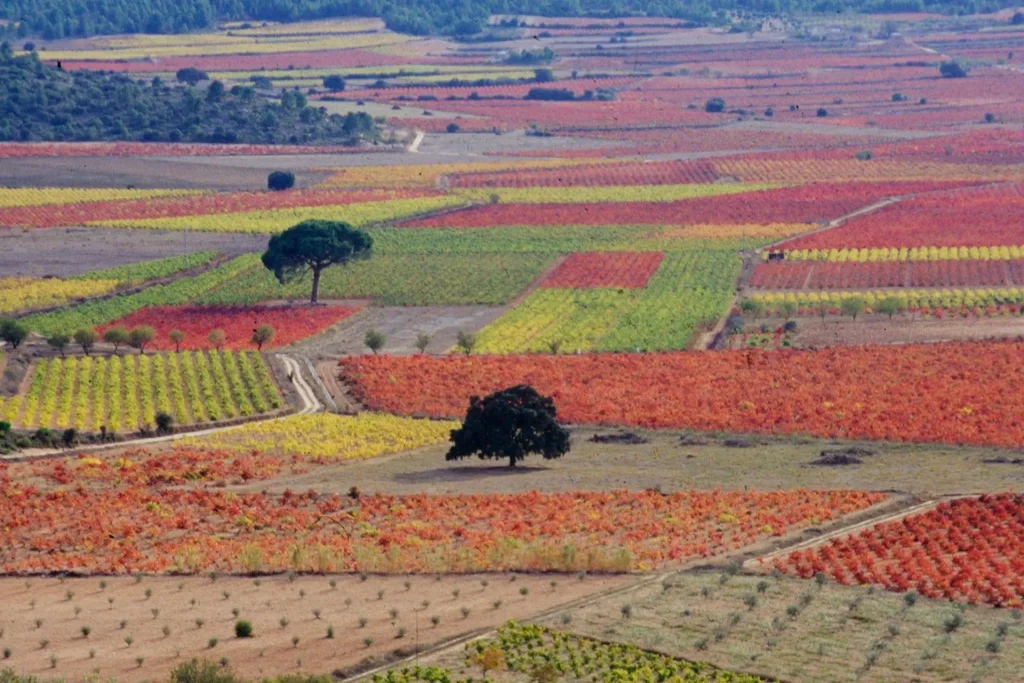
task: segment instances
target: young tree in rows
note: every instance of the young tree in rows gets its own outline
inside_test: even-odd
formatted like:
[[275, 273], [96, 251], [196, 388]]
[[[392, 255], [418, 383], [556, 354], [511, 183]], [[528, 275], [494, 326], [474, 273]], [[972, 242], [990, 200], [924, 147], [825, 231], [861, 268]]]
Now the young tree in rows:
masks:
[[785, 300], [779, 304], [778, 310], [783, 316], [787, 322], [796, 312], [798, 308], [797, 304], [792, 301]]
[[344, 78], [340, 75], [329, 75], [323, 78], [323, 86], [332, 92], [339, 92], [344, 91], [346, 86]]
[[530, 385], [519, 385], [493, 393], [482, 399], [478, 396], [472, 396], [462, 428], [451, 431], [452, 446], [446, 455], [446, 460], [451, 461], [477, 455], [482, 459], [509, 459], [509, 466], [513, 467], [528, 454], [539, 453], [546, 459], [559, 458], [570, 450], [569, 432], [557, 423], [556, 408], [551, 398], [540, 396]]
[[180, 352], [181, 348], [181, 344], [185, 341], [186, 335], [182, 330], [174, 329], [169, 332], [169, 338], [171, 342], [175, 345], [175, 351]]
[[904, 310], [904, 303], [897, 297], [885, 297], [875, 308], [877, 312], [888, 315], [888, 316], [891, 321], [895, 314], [900, 313]]
[[364, 343], [371, 351], [375, 356], [383, 348], [386, 342], [386, 336], [381, 332], [375, 329], [371, 329], [366, 332], [364, 339]]
[[262, 324], [255, 328], [250, 341], [255, 344], [260, 352], [264, 344], [268, 343], [273, 339], [275, 332], [274, 328], [268, 324]]
[[943, 78], [962, 78], [967, 76], [967, 72], [957, 61], [950, 61], [940, 64], [940, 73]]
[[306, 220], [270, 238], [267, 251], [262, 255], [262, 262], [267, 269], [272, 271], [280, 283], [285, 284], [302, 278], [308, 273], [312, 273], [312, 289], [310, 301], [313, 305], [318, 301], [320, 278], [325, 269], [335, 264], [345, 265], [352, 261], [369, 258], [372, 250], [372, 237], [344, 222], [321, 220]]
[[740, 302], [739, 307], [742, 312], [746, 314], [750, 314], [755, 321], [764, 311], [764, 305], [762, 301], [758, 299], [748, 298]]
[[92, 329], [86, 328], [75, 331], [73, 338], [74, 342], [80, 346], [84, 354], [88, 356], [89, 355], [97, 340], [97, 333]]
[[173, 425], [173, 417], [165, 412], [161, 411], [156, 413], [155, 418], [155, 423], [157, 434], [166, 434], [170, 432]]
[[56, 333], [47, 337], [47, 344], [58, 351], [63, 359], [65, 356], [65, 349], [71, 340], [67, 334], [63, 333]]
[[486, 679], [489, 671], [505, 669], [505, 659], [504, 652], [500, 649], [493, 647], [488, 647], [476, 655], [475, 662], [480, 668], [484, 679]]
[[133, 328], [128, 335], [128, 341], [129, 345], [143, 353], [147, 344], [152, 341], [155, 335], [155, 329], [149, 326], [141, 325]]
[[194, 67], [188, 67], [177, 70], [176, 74], [176, 79], [180, 82], [187, 83], [190, 85], [196, 85], [199, 81], [208, 79], [208, 75], [204, 72]]
[[415, 342], [415, 346], [421, 354], [425, 353], [427, 347], [429, 346], [431, 339], [430, 335], [424, 332], [419, 332]]
[[0, 320], [0, 340], [8, 343], [13, 349], [17, 349], [24, 341], [28, 336], [28, 329], [12, 319]]
[[457, 334], [457, 343], [456, 347], [462, 350], [467, 356], [471, 354], [477, 343], [477, 338], [475, 334], [459, 330]]
[[221, 348], [225, 341], [226, 335], [224, 331], [220, 329], [214, 329], [208, 334], [207, 338], [212, 347], [218, 350]]
[[114, 345], [114, 353], [118, 354], [121, 345], [128, 343], [129, 339], [127, 330], [122, 326], [118, 325], [107, 329], [103, 334], [103, 338], [104, 342]]
[[866, 305], [865, 300], [859, 297], [848, 297], [850, 298], [843, 299], [840, 304], [840, 312], [844, 315], [850, 315], [855, 322], [857, 316], [865, 311]]

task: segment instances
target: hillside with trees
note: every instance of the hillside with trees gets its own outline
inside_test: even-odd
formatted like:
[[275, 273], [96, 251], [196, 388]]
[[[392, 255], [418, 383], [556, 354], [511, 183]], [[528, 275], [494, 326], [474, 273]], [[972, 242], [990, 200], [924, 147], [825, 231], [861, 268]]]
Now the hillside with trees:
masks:
[[362, 112], [343, 116], [309, 106], [304, 95], [295, 91], [285, 92], [278, 103], [259, 97], [253, 88], [238, 86], [228, 89], [217, 80], [204, 86], [167, 85], [158, 78], [141, 82], [124, 75], [81, 70], [70, 73], [41, 63], [35, 53], [16, 58], [7, 42], [0, 49], [0, 140], [25, 141], [154, 141], [271, 144], [275, 143], [352, 145], [379, 138], [379, 131], [370, 116]]
[[491, 14], [526, 14], [546, 16], [661, 16], [696, 21], [713, 21], [718, 11], [740, 11], [767, 14], [812, 11], [833, 13], [847, 11], [878, 13], [907, 12], [932, 12], [954, 14], [986, 12], [1017, 5], [1011, 0], [710, 0], [700, 3], [686, 3], [679, 0], [625, 0], [611, 5], [603, 0], [458, 0], [451, 2], [436, 0], [11, 0], [0, 0], [0, 17], [13, 22], [6, 30], [10, 37], [40, 36], [46, 39], [120, 33], [180, 33], [207, 28], [222, 20], [245, 20], [294, 21], [329, 17], [380, 16], [392, 30], [416, 34], [468, 34], [480, 31]]

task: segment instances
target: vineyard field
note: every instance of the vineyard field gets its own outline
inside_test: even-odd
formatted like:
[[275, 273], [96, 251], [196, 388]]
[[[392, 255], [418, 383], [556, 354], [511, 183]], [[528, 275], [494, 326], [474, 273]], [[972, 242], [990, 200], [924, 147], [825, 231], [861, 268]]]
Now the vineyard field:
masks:
[[155, 285], [135, 293], [116, 296], [108, 299], [92, 301], [59, 310], [27, 316], [20, 321], [29, 329], [44, 334], [73, 332], [80, 329], [97, 327], [122, 317], [147, 306], [181, 305], [188, 302], [210, 290], [256, 267], [260, 255], [249, 255], [239, 256], [194, 277], [181, 279], [165, 284]]
[[200, 266], [212, 261], [218, 254], [212, 251], [196, 253], [89, 272], [68, 279], [16, 277], [0, 278], [0, 314], [18, 312], [55, 306], [82, 299], [110, 294], [122, 288], [173, 275], [183, 270]]
[[283, 457], [304, 456], [313, 461], [331, 462], [361, 460], [447, 442], [451, 430], [458, 427], [458, 422], [416, 419], [364, 412], [354, 416], [341, 416], [329, 413], [290, 416], [276, 420], [247, 425], [240, 428], [207, 436], [186, 438], [181, 445], [187, 448], [215, 449], [244, 454], [259, 452], [266, 454], [278, 454]]
[[186, 352], [169, 354], [56, 358], [43, 359], [34, 365], [26, 393], [7, 400], [3, 407], [3, 419], [18, 428], [33, 429], [40, 427], [63, 429], [73, 428], [81, 432], [100, 432], [102, 427], [116, 433], [154, 429], [156, 412], [172, 415], [176, 424], [187, 425], [255, 415], [280, 408], [284, 404], [265, 361], [255, 352], [212, 351], [206, 352]]
[[[253, 331], [262, 325], [270, 325], [275, 330], [272, 339], [263, 345], [264, 349], [279, 348], [320, 333], [330, 326], [342, 321], [360, 309], [340, 306], [316, 307], [216, 307], [194, 306], [154, 306], [145, 308], [98, 328], [99, 333], [117, 325], [130, 329], [140, 325], [152, 327], [156, 337], [148, 347], [155, 350], [204, 349], [209, 348], [208, 335], [215, 330], [223, 331], [225, 336], [222, 348], [233, 350], [253, 349], [257, 346], [251, 340]], [[183, 332], [186, 336], [180, 344], [175, 344], [169, 337], [171, 330]]]
[[798, 187], [746, 192], [739, 195], [716, 196], [652, 203], [626, 202], [597, 202], [589, 204], [584, 212], [574, 204], [501, 204], [481, 206], [440, 216], [407, 221], [401, 226], [411, 228], [479, 228], [499, 225], [522, 226], [555, 225], [653, 225], [810, 223], [816, 221], [836, 219], [887, 197], [948, 187], [942, 183], [893, 182], [881, 183], [812, 184]]
[[1024, 510], [1024, 498], [1014, 493], [944, 501], [935, 509], [894, 522], [880, 524], [851, 535], [836, 539], [814, 549], [794, 552], [775, 562], [778, 569], [806, 578], [819, 572], [844, 585], [876, 584], [900, 593], [911, 590], [928, 597], [1019, 609], [1024, 605], [1024, 567], [1021, 563]]
[[1024, 270], [1024, 259], [1009, 261], [979, 259], [905, 262], [888, 261], [880, 262], [817, 262], [809, 261], [761, 263], [756, 267], [749, 286], [760, 289], [813, 290], [946, 287], [1011, 287], [1024, 285], [1021, 275]]
[[793, 239], [783, 245], [783, 249], [901, 248], [920, 247], [967, 247], [1024, 246], [1024, 230], [1021, 226], [1020, 216], [1024, 210], [1024, 197], [1017, 183], [936, 193], [904, 200], [876, 212], [855, 218], [838, 229]]
[[282, 231], [304, 220], [342, 220], [359, 227], [375, 223], [393, 221], [420, 214], [463, 205], [465, 200], [451, 195], [360, 202], [340, 205], [304, 206], [232, 213], [217, 213], [160, 218], [133, 218], [113, 220], [97, 220], [87, 223], [94, 226], [162, 230], [186, 230], [251, 233], [274, 233]]
[[[726, 311], [739, 266], [735, 253], [724, 250], [696, 251], [634, 254], [616, 252], [572, 255], [518, 306], [480, 333], [480, 352], [485, 353], [574, 353], [594, 350], [607, 351], [636, 351], [675, 350], [687, 348], [700, 325], [710, 327]], [[578, 285], [595, 281], [602, 284], [598, 287], [574, 288], [567, 286], [574, 282]], [[642, 280], [646, 281], [643, 287], [626, 287]]]
[[[508, 495], [360, 495], [357, 506], [346, 496], [287, 492], [279, 495], [140, 485], [130, 482], [114, 487], [78, 490], [76, 496], [58, 496], [26, 489], [17, 500], [0, 500], [0, 523], [11, 530], [0, 568], [7, 573], [33, 573], [75, 570], [106, 574], [196, 572], [213, 569], [234, 573], [295, 572], [352, 572], [416, 574], [486, 571], [555, 571], [623, 572], [678, 565], [687, 559], [708, 557], [858, 511], [885, 500], [885, 494], [847, 491], [725, 492], [572, 492], [545, 494], [536, 492]], [[127, 523], [138, 525], [131, 552], [125, 553], [121, 540], [110, 533]], [[104, 511], [91, 517], [80, 514], [83, 509]], [[81, 540], [80, 544], [65, 544], [68, 535]], [[77, 470], [77, 478], [88, 478], [88, 470]], [[182, 524], [192, 532], [182, 538]], [[567, 543], [579, 551], [564, 552]]]
[[[322, 299], [371, 298], [381, 305], [425, 305], [504, 304], [537, 278], [554, 257], [546, 254], [479, 254], [468, 257], [432, 254], [428, 255], [383, 255], [326, 270], [320, 283], [320, 295]], [[255, 268], [232, 282], [195, 299], [195, 303], [203, 305], [252, 305], [272, 299], [308, 299], [311, 286], [309, 277], [283, 286], [264, 268]]]
[[555, 400], [561, 418], [572, 423], [759, 433], [790, 433], [886, 441], [986, 445], [1017, 448], [1024, 444], [1024, 421], [1017, 403], [989, 401], [992, 392], [1015, 393], [1021, 344], [1009, 342], [974, 342], [896, 346], [841, 347], [811, 351], [727, 351], [711, 353], [667, 353], [656, 356], [597, 354], [583, 356], [379, 357], [346, 358], [339, 361], [341, 374], [362, 401], [375, 410], [452, 417], [463, 414], [470, 395], [484, 395], [499, 388], [527, 382]]

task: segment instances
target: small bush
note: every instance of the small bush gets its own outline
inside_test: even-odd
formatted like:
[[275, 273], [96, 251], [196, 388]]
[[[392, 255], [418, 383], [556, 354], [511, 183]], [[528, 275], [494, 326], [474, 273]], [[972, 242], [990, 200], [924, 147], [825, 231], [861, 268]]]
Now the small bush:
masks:
[[237, 683], [233, 673], [229, 670], [219, 667], [216, 663], [206, 660], [191, 659], [192, 661], [178, 665], [170, 674], [169, 683]]
[[724, 99], [717, 97], [713, 97], [706, 101], [705, 106], [705, 111], [709, 113], [720, 113], [725, 110], [726, 106]]
[[240, 620], [235, 623], [234, 627], [236, 638], [249, 638], [253, 637], [253, 627], [251, 622], [247, 620]]
[[293, 173], [285, 171], [274, 171], [268, 175], [268, 189], [275, 191], [281, 191], [291, 189], [295, 183], [295, 177]]

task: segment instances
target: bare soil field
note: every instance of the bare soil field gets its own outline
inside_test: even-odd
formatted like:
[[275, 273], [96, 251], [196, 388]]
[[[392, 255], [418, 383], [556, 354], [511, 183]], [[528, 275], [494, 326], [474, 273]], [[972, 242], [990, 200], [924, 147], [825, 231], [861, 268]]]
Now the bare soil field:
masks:
[[[373, 328], [385, 334], [387, 341], [381, 353], [406, 355], [420, 352], [414, 346], [418, 333], [425, 333], [431, 336], [428, 352], [443, 353], [455, 346], [458, 331], [475, 332], [497, 319], [506, 309], [502, 307], [478, 306], [428, 306], [424, 307], [370, 307], [334, 326], [324, 333], [289, 346], [286, 350], [307, 356], [314, 360], [335, 359], [341, 356], [371, 353], [364, 343], [365, 333]], [[337, 303], [347, 304], [352, 302], [341, 301]]]
[[[698, 437], [673, 431], [636, 431], [647, 444], [592, 443], [594, 434], [616, 434], [608, 430], [572, 428], [572, 451], [561, 459], [547, 461], [535, 455], [513, 469], [499, 462], [472, 459], [456, 462], [445, 462], [446, 444], [364, 461], [313, 467], [307, 473], [282, 475], [269, 482], [256, 482], [232, 488], [241, 491], [317, 490], [344, 494], [354, 485], [363, 491], [396, 494], [476, 494], [561, 491], [658, 488], [663, 491], [724, 489], [789, 490], [800, 488], [900, 491], [923, 495], [996, 492], [1024, 486], [1024, 463], [1014, 463], [1022, 454], [991, 449], [864, 443], [753, 437]], [[853, 455], [861, 463], [837, 466], [814, 464], [824, 451], [843, 450], [855, 445], [875, 454]]]
[[[823, 321], [819, 318], [798, 318], [798, 329], [793, 343], [797, 347], [817, 347], [838, 345], [879, 344], [898, 344], [1017, 337], [1024, 335], [1024, 320], [1016, 317], [972, 318], [949, 317], [941, 320], [934, 319], [913, 319], [906, 317], [895, 317], [891, 320], [885, 315], [859, 315], [856, 321], [850, 318], [832, 316]], [[773, 328], [784, 323], [781, 319], [762, 320]], [[761, 327], [760, 322], [747, 327], [751, 331], [756, 331]]]
[[[212, 163], [208, 167], [191, 164], [188, 157], [64, 157], [60, 158], [32, 158], [4, 159], [0, 167], [0, 186], [23, 187], [123, 187], [222, 190], [265, 190], [268, 172], [261, 167], [243, 163], [231, 165]], [[296, 187], [306, 187], [314, 185], [326, 176], [321, 173], [297, 173]], [[241, 157], [247, 160], [259, 159], [264, 157]], [[225, 158], [215, 156], [214, 162]], [[286, 170], [292, 167], [281, 165]], [[301, 170], [311, 168], [304, 165]], [[272, 160], [281, 157], [268, 157]]]
[[0, 272], [5, 276], [70, 276], [89, 271], [205, 250], [217, 250], [231, 255], [260, 251], [266, 248], [268, 236], [234, 233], [190, 232], [94, 228], [17, 229], [0, 229]]
[[[119, 577], [0, 579], [0, 648], [10, 648], [10, 656], [2, 663], [24, 674], [80, 681], [91, 673], [121, 682], [162, 679], [173, 667], [192, 658], [227, 659], [233, 669], [247, 679], [293, 672], [325, 673], [354, 666], [371, 657], [385, 662], [398, 648], [410, 654], [429, 645], [530, 615], [636, 579], [629, 576], [586, 577], [582, 582], [576, 576], [495, 574], [486, 576], [400, 577], [321, 576], [241, 578], [177, 577]], [[233, 625], [240, 619], [252, 622], [253, 638], [236, 638]]]

